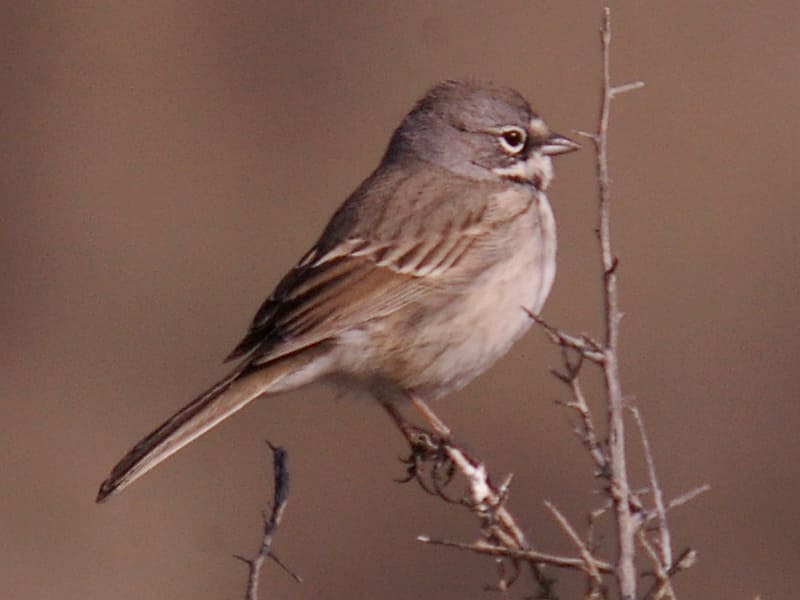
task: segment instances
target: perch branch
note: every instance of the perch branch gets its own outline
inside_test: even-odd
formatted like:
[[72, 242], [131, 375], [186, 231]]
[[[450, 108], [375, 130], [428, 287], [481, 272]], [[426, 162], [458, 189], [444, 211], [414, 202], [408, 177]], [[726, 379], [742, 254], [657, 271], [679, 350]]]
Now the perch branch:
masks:
[[608, 443], [610, 491], [613, 500], [617, 531], [617, 560], [615, 576], [622, 600], [633, 600], [636, 596], [635, 540], [637, 521], [631, 510], [631, 492], [629, 483], [625, 445], [624, 416], [624, 403], [618, 362], [619, 326], [622, 316], [619, 306], [617, 279], [618, 258], [613, 253], [611, 241], [611, 199], [608, 160], [608, 129], [611, 101], [616, 95], [642, 87], [642, 82], [614, 87], [611, 83], [610, 63], [611, 25], [610, 8], [605, 8], [601, 39], [603, 69], [601, 106], [598, 132], [591, 138], [595, 147], [599, 210], [597, 234], [603, 272], [603, 293], [605, 330], [603, 371], [607, 395], [608, 411]]
[[248, 581], [244, 600], [257, 600], [260, 574], [264, 561], [269, 557], [285, 570], [297, 581], [302, 581], [299, 577], [286, 567], [274, 554], [271, 549], [273, 537], [282, 519], [288, 501], [289, 483], [289, 473], [286, 467], [287, 452], [282, 448], [273, 446], [267, 442], [273, 454], [274, 489], [273, 495], [272, 508], [269, 515], [265, 516], [262, 541], [256, 556], [251, 559], [238, 555], [234, 556], [248, 565], [249, 570]]

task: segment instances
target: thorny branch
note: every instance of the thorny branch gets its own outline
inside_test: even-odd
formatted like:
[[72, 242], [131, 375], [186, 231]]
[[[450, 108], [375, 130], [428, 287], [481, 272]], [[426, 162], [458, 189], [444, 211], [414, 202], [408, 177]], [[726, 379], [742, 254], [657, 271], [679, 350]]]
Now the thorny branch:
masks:
[[[424, 490], [447, 501], [464, 506], [478, 518], [481, 525], [481, 539], [473, 544], [462, 544], [420, 536], [421, 542], [465, 549], [498, 558], [499, 578], [496, 589], [504, 591], [517, 580], [521, 565], [526, 565], [539, 587], [539, 599], [558, 600], [554, 585], [555, 581], [546, 575], [544, 565], [551, 565], [584, 571], [584, 561], [537, 552], [505, 505], [510, 478], [499, 486], [493, 484], [484, 465], [452, 440], [410, 425], [392, 406], [386, 406], [409, 443], [412, 454], [407, 460], [408, 474], [404, 481], [417, 480]], [[443, 490], [452, 483], [454, 472], [459, 472], [466, 482], [466, 490], [462, 497], [457, 500]], [[596, 569], [607, 571], [611, 566], [599, 563]], [[510, 576], [505, 572], [510, 565]]]
[[653, 492], [655, 511], [660, 538], [658, 544], [660, 552], [660, 560], [661, 566], [668, 566], [672, 564], [671, 536], [666, 517], [666, 510], [663, 498], [663, 494], [657, 479], [655, 465], [645, 427], [639, 410], [635, 407], [628, 407], [636, 421], [640, 434], [648, 470], [648, 476], [650, 480], [650, 487]]
[[[384, 406], [409, 444], [412, 453], [406, 461], [408, 475], [400, 482], [417, 481], [425, 491], [450, 503], [462, 505], [475, 515], [481, 524], [481, 535], [480, 550], [477, 545], [472, 551], [487, 553], [487, 548], [496, 548], [499, 553], [493, 555], [510, 559], [511, 577], [507, 576], [503, 562], [498, 562], [499, 578], [497, 589], [505, 590], [518, 578], [520, 564], [526, 564], [539, 587], [541, 599], [554, 600], [558, 598], [553, 587], [554, 581], [545, 575], [543, 566], [550, 561], [540, 561], [533, 558], [537, 553], [505, 505], [508, 494], [509, 478], [497, 487], [491, 481], [485, 465], [453, 441], [450, 431], [426, 404], [416, 398], [412, 398], [412, 402], [432, 427], [432, 433], [417, 427], [408, 422], [396, 407], [390, 403]], [[460, 473], [466, 483], [466, 490], [462, 497], [454, 497], [444, 489], [452, 484], [456, 473]], [[420, 541], [435, 543], [425, 536]]]
[[245, 594], [245, 600], [257, 600], [260, 572], [264, 562], [267, 557], [271, 558], [297, 581], [301, 581], [299, 577], [288, 569], [275, 555], [271, 549], [273, 536], [279, 525], [288, 502], [289, 482], [289, 473], [286, 467], [287, 452], [282, 448], [268, 443], [273, 455], [274, 490], [273, 495], [272, 508], [269, 515], [265, 515], [262, 541], [256, 556], [251, 559], [238, 555], [234, 556], [247, 564], [249, 569], [248, 583]]
[[608, 127], [611, 101], [620, 90], [630, 91], [642, 85], [631, 84], [617, 90], [611, 86], [610, 65], [611, 25], [610, 9], [606, 8], [601, 36], [603, 67], [602, 97], [599, 128], [597, 134], [591, 138], [595, 145], [597, 176], [599, 196], [599, 220], [598, 235], [603, 271], [603, 288], [605, 331], [603, 372], [606, 386], [608, 413], [608, 460], [610, 467], [610, 491], [614, 504], [617, 527], [618, 552], [615, 576], [622, 600], [633, 600], [636, 596], [635, 539], [636, 523], [631, 511], [631, 502], [626, 457], [624, 430], [624, 405], [618, 361], [619, 324], [622, 316], [618, 301], [617, 274], [618, 259], [612, 252], [610, 227], [611, 219], [611, 201], [607, 146], [608, 142]]
[[[593, 524], [609, 508], [613, 509], [617, 547], [614, 572], [620, 599], [635, 600], [637, 587], [636, 544], [641, 546], [654, 565], [654, 583], [647, 593], [646, 598], [676, 598], [670, 579], [679, 570], [689, 567], [692, 561], [673, 563], [670, 533], [666, 516], [667, 508], [684, 503], [689, 495], [694, 496], [708, 489], [706, 485], [666, 505], [656, 474], [655, 465], [646, 431], [638, 409], [628, 406], [623, 395], [619, 370], [619, 327], [622, 317], [618, 297], [618, 259], [613, 252], [611, 238], [611, 199], [608, 160], [608, 132], [611, 102], [620, 95], [640, 88], [644, 85], [641, 81], [612, 87], [610, 71], [611, 21], [610, 10], [606, 7], [601, 34], [601, 44], [603, 68], [601, 105], [597, 132], [592, 134], [582, 133], [594, 145], [598, 188], [598, 225], [596, 230], [602, 270], [602, 289], [605, 331], [601, 345], [587, 335], [573, 336], [535, 316], [535, 321], [544, 328], [548, 336], [561, 350], [563, 371], [554, 371], [554, 375], [568, 386], [573, 400], [563, 404], [578, 414], [580, 424], [576, 432], [595, 463], [597, 476], [605, 481], [605, 490], [611, 500], [608, 506], [590, 514], [588, 541], [592, 542]], [[626, 408], [631, 411], [639, 429], [648, 472], [649, 489], [652, 493], [654, 508], [646, 511], [640, 493], [630, 488], [626, 456], [624, 413]], [[595, 425], [580, 383], [579, 374], [585, 361], [590, 361], [602, 370], [606, 393], [607, 439], [601, 442], [598, 438]], [[655, 519], [657, 535], [655, 543], [650, 541], [645, 523]], [[587, 598], [597, 590], [596, 574], [589, 572]], [[575, 537], [571, 527], [559, 519], [562, 528], [574, 542]], [[587, 552], [585, 545], [578, 547], [582, 556]]]

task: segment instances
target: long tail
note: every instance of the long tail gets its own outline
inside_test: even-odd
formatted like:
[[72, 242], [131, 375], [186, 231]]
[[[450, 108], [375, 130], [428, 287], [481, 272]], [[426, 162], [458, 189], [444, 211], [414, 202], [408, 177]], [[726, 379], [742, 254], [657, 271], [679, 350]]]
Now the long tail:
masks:
[[291, 368], [282, 361], [278, 361], [255, 370], [238, 369], [209, 389], [183, 408], [133, 447], [113, 469], [109, 477], [101, 484], [95, 502], [103, 502], [110, 496], [122, 490], [173, 454], [258, 397], [272, 390], [274, 386]]

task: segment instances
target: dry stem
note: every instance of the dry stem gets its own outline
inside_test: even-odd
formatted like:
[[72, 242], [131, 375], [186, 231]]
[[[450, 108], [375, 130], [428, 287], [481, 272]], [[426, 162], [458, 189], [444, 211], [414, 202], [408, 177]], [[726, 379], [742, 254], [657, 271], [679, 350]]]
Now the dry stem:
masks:
[[271, 551], [273, 536], [279, 525], [285, 510], [288, 501], [289, 481], [289, 475], [286, 465], [287, 452], [282, 448], [273, 446], [268, 443], [273, 454], [274, 489], [273, 495], [272, 508], [269, 516], [265, 516], [262, 541], [256, 556], [251, 559], [238, 555], [234, 556], [247, 564], [249, 569], [248, 583], [245, 594], [245, 600], [257, 600], [260, 572], [266, 558], [270, 557], [296, 580], [301, 581], [299, 577], [288, 569]]
[[599, 218], [598, 235], [603, 271], [603, 295], [605, 311], [605, 330], [603, 370], [607, 393], [608, 413], [608, 440], [611, 494], [613, 499], [617, 525], [618, 555], [616, 569], [616, 578], [622, 600], [634, 600], [636, 593], [635, 543], [636, 523], [631, 513], [630, 490], [628, 477], [625, 444], [624, 418], [624, 402], [618, 364], [619, 324], [622, 317], [618, 302], [617, 271], [618, 262], [612, 251], [610, 227], [611, 221], [611, 200], [608, 164], [608, 126], [611, 102], [616, 94], [641, 87], [634, 84], [614, 89], [611, 84], [610, 66], [611, 22], [609, 7], [605, 9], [601, 40], [603, 63], [603, 83], [599, 130], [592, 138], [596, 149], [596, 163], [599, 197]]

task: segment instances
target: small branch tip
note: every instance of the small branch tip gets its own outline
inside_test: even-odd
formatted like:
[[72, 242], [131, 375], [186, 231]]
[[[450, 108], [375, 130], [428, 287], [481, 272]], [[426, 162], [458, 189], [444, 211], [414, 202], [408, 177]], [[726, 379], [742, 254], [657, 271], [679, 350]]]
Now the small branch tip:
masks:
[[615, 86], [610, 89], [610, 94], [612, 98], [621, 95], [640, 89], [645, 87], [645, 83], [641, 81], [640, 81]]

